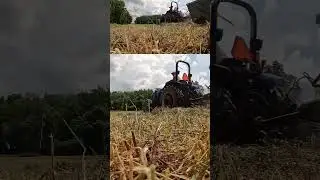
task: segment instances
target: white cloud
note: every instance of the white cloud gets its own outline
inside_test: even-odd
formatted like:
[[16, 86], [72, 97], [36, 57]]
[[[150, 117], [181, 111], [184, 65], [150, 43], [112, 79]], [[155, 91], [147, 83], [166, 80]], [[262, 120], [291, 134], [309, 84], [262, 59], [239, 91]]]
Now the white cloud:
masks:
[[[126, 4], [126, 6], [131, 15], [135, 18], [142, 15], [162, 14], [165, 14], [168, 9], [169, 9], [171, 1], [167, 0], [124, 0]], [[179, 8], [183, 13], [187, 12], [187, 8], [186, 4], [193, 1], [194, 0], [179, 0], [175, 2], [177, 2], [179, 6]], [[174, 6], [175, 8], [175, 3]]]
[[[209, 85], [210, 81], [209, 64], [209, 55], [197, 55], [189, 54], [191, 55], [163, 54], [119, 54], [111, 54], [110, 61], [111, 61], [110, 70], [110, 87], [112, 91], [123, 90], [128, 90], [149, 89], [160, 88], [164, 86], [165, 82], [169, 81], [172, 77], [171, 72], [175, 71], [175, 62], [178, 60], [183, 60], [189, 62], [191, 66], [191, 72], [193, 75], [193, 80], [197, 81], [201, 84], [205, 85]], [[188, 70], [181, 65], [179, 71], [180, 69], [181, 74]]]

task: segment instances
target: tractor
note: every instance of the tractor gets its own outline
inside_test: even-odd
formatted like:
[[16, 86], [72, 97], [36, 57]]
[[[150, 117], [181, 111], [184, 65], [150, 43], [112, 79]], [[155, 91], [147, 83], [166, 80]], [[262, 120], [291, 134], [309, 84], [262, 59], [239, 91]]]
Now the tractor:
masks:
[[[154, 90], [151, 100], [149, 100], [150, 104], [150, 108], [153, 109], [156, 107], [166, 107], [170, 108], [179, 107], [190, 107], [194, 105], [200, 105], [204, 99], [209, 99], [209, 95], [204, 93], [204, 87], [197, 82], [191, 80], [192, 76], [189, 63], [181, 60], [176, 62], [175, 72], [171, 74], [173, 75], [173, 79], [165, 83], [164, 87], [161, 89], [159, 88]], [[179, 72], [179, 66], [180, 62], [188, 66], [188, 74], [184, 73], [183, 77], [181, 80], [178, 78]]]
[[[160, 23], [164, 23], [181, 22], [185, 20], [185, 19], [183, 15], [179, 10], [179, 7], [177, 2], [173, 1], [172, 1], [168, 11], [164, 14], [163, 13], [160, 19]], [[173, 9], [173, 3], [177, 4], [176, 5], [176, 9]]]
[[[211, 2], [210, 7], [210, 19], [206, 19], [210, 22], [210, 72], [211, 82], [210, 87], [212, 115], [210, 125], [215, 137], [211, 138], [211, 144], [222, 143], [234, 143], [238, 144], [249, 143], [256, 143], [262, 140], [278, 138], [299, 138], [303, 139], [312, 135], [313, 130], [320, 124], [320, 100], [315, 100], [311, 102], [298, 106], [295, 100], [291, 97], [290, 92], [282, 91], [285, 84], [285, 79], [272, 73], [265, 72], [266, 61], [261, 61], [259, 57], [259, 52], [262, 47], [263, 41], [257, 38], [257, 17], [254, 8], [249, 4], [241, 0], [216, 0]], [[251, 20], [249, 47], [247, 47], [246, 43], [242, 37], [236, 35], [232, 52], [232, 57], [223, 58], [218, 61], [217, 52], [218, 42], [222, 40], [223, 34], [223, 30], [217, 27], [218, 11], [218, 7], [222, 3], [230, 3], [242, 7], [249, 13]], [[320, 75], [314, 79], [310, 77], [306, 72], [302, 77], [309, 80], [314, 87], [320, 86], [318, 83]], [[318, 108], [318, 112], [313, 110]]]

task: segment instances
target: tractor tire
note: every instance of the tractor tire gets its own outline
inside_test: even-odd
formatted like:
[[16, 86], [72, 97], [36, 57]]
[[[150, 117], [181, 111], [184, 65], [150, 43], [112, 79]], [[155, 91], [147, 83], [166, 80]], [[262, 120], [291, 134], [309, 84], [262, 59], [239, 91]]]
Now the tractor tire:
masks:
[[172, 86], [169, 86], [165, 88], [164, 87], [163, 94], [161, 101], [162, 107], [166, 107], [173, 108], [178, 106], [178, 93], [176, 88]]

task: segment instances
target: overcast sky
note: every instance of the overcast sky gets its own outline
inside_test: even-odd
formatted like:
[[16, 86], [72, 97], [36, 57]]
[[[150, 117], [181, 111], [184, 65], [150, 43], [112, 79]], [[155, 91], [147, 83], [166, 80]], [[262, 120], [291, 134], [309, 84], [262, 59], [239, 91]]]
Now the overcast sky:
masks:
[[[169, 9], [171, 1], [167, 0], [124, 0], [126, 4], [126, 6], [131, 15], [135, 18], [142, 15], [160, 14], [164, 14]], [[193, 1], [191, 0], [177, 0], [175, 1], [179, 4], [179, 8], [182, 12], [186, 13], [188, 12], [187, 9], [186, 3], [191, 2]], [[177, 5], [173, 4], [174, 7]]]
[[[194, 54], [186, 55], [156, 54], [132, 54], [128, 55], [124, 54], [112, 54], [110, 59], [111, 61], [110, 65], [111, 71], [110, 87], [112, 91], [123, 90], [134, 90], [145, 89], [162, 88], [166, 82], [172, 79], [171, 73], [175, 71], [175, 65], [176, 61], [181, 60], [187, 61], [191, 66], [191, 72], [193, 75], [192, 79], [198, 82], [203, 85], [210, 85], [209, 59], [209, 55], [192, 55]], [[187, 66], [179, 63], [180, 78], [182, 74], [187, 71]]]
[[93, 88], [100, 84], [107, 84], [109, 79], [108, 74], [108, 64], [106, 61], [107, 38], [109, 30], [107, 26], [106, 5], [104, 1], [96, 0], [70, 0], [66, 1], [62, 0], [48, 0], [44, 1], [40, 0], [1, 0], [0, 3], [0, 72], [0, 95], [18, 92], [39, 92], [44, 91], [61, 93], [66, 92], [73, 92], [80, 88]]

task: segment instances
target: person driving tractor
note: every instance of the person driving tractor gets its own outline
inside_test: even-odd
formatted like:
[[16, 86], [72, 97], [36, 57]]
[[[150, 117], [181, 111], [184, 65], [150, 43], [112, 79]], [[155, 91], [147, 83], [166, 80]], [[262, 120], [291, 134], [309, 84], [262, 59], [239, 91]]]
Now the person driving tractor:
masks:
[[171, 80], [175, 81], [176, 79], [175, 78], [177, 77], [177, 80], [180, 81], [182, 80], [188, 82], [189, 80], [189, 78], [187, 74], [185, 72], [183, 75], [182, 79], [178, 76], [179, 72], [179, 70], [177, 75], [176, 72], [172, 72], [171, 74], [173, 75], [173, 79]]
[[188, 77], [187, 73], [184, 73], [182, 77], [182, 80], [185, 81], [189, 81], [189, 77]]

